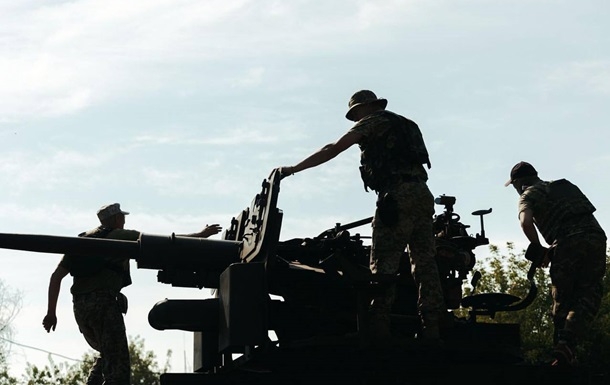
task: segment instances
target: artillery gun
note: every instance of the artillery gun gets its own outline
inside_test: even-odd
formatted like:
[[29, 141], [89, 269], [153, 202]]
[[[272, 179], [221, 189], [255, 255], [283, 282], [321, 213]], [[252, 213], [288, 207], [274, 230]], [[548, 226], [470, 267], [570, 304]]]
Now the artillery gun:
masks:
[[[370, 246], [363, 241], [367, 238], [352, 230], [371, 223], [372, 217], [345, 224], [339, 223], [316, 236], [279, 241], [283, 212], [277, 206], [281, 176], [277, 170], [262, 182], [261, 191], [253, 199], [251, 205], [232, 218], [221, 240], [157, 235], [143, 233], [138, 241], [129, 241], [40, 235], [0, 234], [0, 248], [50, 253], [72, 253], [86, 257], [111, 253], [135, 259], [138, 268], [158, 270], [158, 281], [172, 286], [215, 289], [215, 297], [196, 300], [165, 299], [157, 303], [149, 313], [149, 325], [158, 330], [183, 330], [194, 332], [194, 370], [190, 373], [165, 373], [159, 378], [162, 385], [326, 383], [397, 384], [409, 379], [410, 383], [444, 383], [455, 379], [456, 374], [467, 373], [495, 377], [496, 383], [511, 383], [531, 380], [531, 374], [541, 375], [541, 371], [521, 366], [519, 325], [477, 322], [477, 316], [521, 309], [529, 305], [537, 293], [532, 274], [528, 275], [532, 286], [525, 299], [501, 293], [485, 293], [463, 296], [461, 285], [476, 265], [475, 248], [490, 243], [484, 232], [483, 217], [492, 209], [475, 211], [473, 215], [480, 217], [481, 232], [472, 237], [453, 209], [455, 197], [442, 195], [434, 202], [445, 207], [444, 212], [434, 217], [434, 229], [437, 242], [437, 260], [447, 306], [447, 322], [441, 333], [445, 343], [440, 349], [420, 345], [415, 338], [419, 328], [416, 306], [417, 291], [407, 263], [394, 277], [373, 276], [369, 269]], [[366, 308], [371, 296], [391, 281], [397, 284], [397, 297], [392, 313], [392, 327], [397, 337], [397, 343], [380, 349], [362, 345], [366, 333]], [[456, 309], [468, 309], [466, 316], [458, 317]]]

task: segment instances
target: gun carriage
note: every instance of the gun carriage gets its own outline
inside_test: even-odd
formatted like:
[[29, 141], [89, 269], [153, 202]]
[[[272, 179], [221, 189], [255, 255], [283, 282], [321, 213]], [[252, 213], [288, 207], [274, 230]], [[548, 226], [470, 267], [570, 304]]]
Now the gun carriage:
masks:
[[[281, 176], [275, 170], [262, 184], [260, 191], [249, 206], [232, 219], [221, 240], [158, 235], [143, 233], [138, 242], [88, 238], [14, 234], [0, 234], [0, 248], [50, 253], [74, 253], [84, 257], [111, 253], [135, 259], [138, 268], [158, 270], [158, 281], [172, 286], [215, 289], [215, 297], [196, 300], [165, 299], [156, 304], [149, 313], [149, 325], [158, 330], [183, 330], [194, 332], [194, 371], [190, 373], [168, 373], [160, 375], [162, 385], [243, 383], [248, 384], [311, 383], [335, 379], [339, 382], [377, 383], [382, 377], [386, 383], [403, 383], [404, 378], [430, 383], [431, 378], [443, 383], [451, 377], [451, 371], [435, 371], [431, 377], [429, 372], [431, 363], [443, 368], [461, 366], [459, 370], [475, 370], [483, 363], [489, 368], [510, 366], [515, 379], [515, 364], [521, 362], [519, 325], [476, 322], [479, 315], [494, 316], [497, 312], [518, 310], [528, 306], [537, 294], [532, 269], [529, 276], [531, 284], [530, 293], [524, 298], [501, 293], [485, 293], [463, 296], [462, 285], [469, 275], [477, 278], [475, 248], [490, 243], [484, 232], [483, 216], [491, 213], [491, 209], [472, 212], [480, 218], [481, 231], [472, 237], [458, 214], [453, 211], [456, 197], [441, 195], [434, 201], [445, 209], [434, 218], [438, 265], [447, 306], [448, 321], [442, 331], [445, 344], [440, 350], [418, 346], [414, 338], [420, 329], [416, 308], [417, 292], [408, 263], [393, 277], [373, 276], [369, 269], [370, 246], [355, 229], [371, 223], [372, 217], [345, 224], [339, 223], [316, 236], [279, 241], [283, 212], [277, 206]], [[376, 290], [382, 290], [389, 281], [397, 283], [397, 296], [392, 315], [392, 326], [399, 338], [397, 344], [380, 351], [362, 347], [361, 342], [366, 334], [365, 319], [368, 300]], [[458, 308], [466, 316], [458, 316]]]

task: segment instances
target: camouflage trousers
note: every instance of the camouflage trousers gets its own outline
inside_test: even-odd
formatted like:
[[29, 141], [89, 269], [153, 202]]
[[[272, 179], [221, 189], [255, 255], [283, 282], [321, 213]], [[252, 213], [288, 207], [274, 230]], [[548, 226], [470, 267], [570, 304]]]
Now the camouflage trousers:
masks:
[[570, 345], [575, 345], [585, 332], [588, 326], [599, 310], [603, 294], [603, 279], [606, 269], [606, 240], [604, 236], [595, 234], [588, 235], [575, 236], [556, 242], [554, 253], [550, 267], [550, 275], [552, 286], [551, 292], [553, 300], [552, 312], [554, 327], [554, 335], [555, 343], [559, 339], [566, 339]]
[[73, 295], [73, 302], [74, 315], [80, 331], [90, 346], [100, 354], [96, 360], [88, 376], [87, 385], [130, 385], [130, 360], [124, 320], [115, 294], [108, 292], [92, 292], [92, 293]]
[[[393, 275], [398, 272], [401, 259], [409, 257], [412, 275], [417, 289], [418, 299], [417, 307], [422, 321], [422, 325], [438, 326], [438, 316], [445, 310], [442, 289], [435, 257], [435, 244], [433, 232], [434, 200], [433, 196], [425, 183], [403, 183], [388, 192], [395, 199], [397, 218], [395, 224], [385, 223], [380, 209], [378, 206], [373, 219], [372, 246], [371, 251], [370, 266], [372, 273], [380, 275]], [[372, 317], [389, 322], [389, 317], [395, 298], [396, 289], [395, 285], [388, 288], [383, 297], [374, 298], [371, 304], [370, 312]]]

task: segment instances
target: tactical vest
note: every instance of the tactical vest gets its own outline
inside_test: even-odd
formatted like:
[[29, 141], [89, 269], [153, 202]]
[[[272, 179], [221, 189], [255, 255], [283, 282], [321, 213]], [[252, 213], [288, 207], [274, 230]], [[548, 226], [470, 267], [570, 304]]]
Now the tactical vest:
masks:
[[536, 225], [547, 242], [552, 241], [563, 235], [562, 232], [572, 224], [586, 216], [593, 214], [597, 210], [593, 205], [577, 186], [565, 179], [560, 179], [545, 183], [544, 189], [548, 199], [546, 211], [539, 213], [535, 213], [535, 217]]
[[360, 172], [366, 189], [367, 187], [377, 191], [384, 187], [398, 175], [404, 175], [404, 170], [416, 165], [427, 164], [430, 169], [429, 155], [420, 130], [416, 123], [404, 117], [389, 111], [382, 111], [383, 117], [388, 119], [390, 123], [385, 130], [368, 143], [362, 148]]
[[[99, 256], [88, 256], [67, 254], [66, 257], [68, 264], [68, 270], [73, 277], [89, 277], [99, 273], [103, 268], [108, 268], [120, 274], [123, 274], [123, 268], [115, 263], [110, 262], [107, 257]], [[114, 229], [108, 227], [100, 226], [99, 227], [89, 232], [84, 232], [78, 235], [79, 237], [104, 238]]]

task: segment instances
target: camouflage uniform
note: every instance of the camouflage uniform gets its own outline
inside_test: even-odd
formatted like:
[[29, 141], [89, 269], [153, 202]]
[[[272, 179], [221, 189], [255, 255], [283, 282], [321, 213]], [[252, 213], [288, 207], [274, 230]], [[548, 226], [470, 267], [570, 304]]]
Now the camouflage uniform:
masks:
[[593, 214], [595, 209], [579, 189], [570, 199], [551, 199], [549, 192], [551, 182], [541, 180], [524, 190], [519, 199], [519, 213], [527, 209], [531, 210], [537, 228], [548, 244], [553, 246], [554, 252], [551, 260], [550, 275], [552, 284], [554, 335], [555, 343], [563, 339], [573, 348], [599, 310], [603, 293], [602, 281], [606, 270], [606, 235]]
[[[107, 257], [107, 266], [94, 274], [89, 276], [74, 276], [73, 284], [70, 290], [73, 297], [73, 311], [80, 331], [90, 346], [100, 353], [89, 374], [87, 385], [130, 385], [130, 361], [124, 320], [122, 313], [127, 309], [121, 309], [118, 299], [121, 289], [131, 283], [129, 275], [129, 260], [122, 258]], [[114, 229], [107, 234], [104, 238], [127, 240], [138, 240], [140, 233], [134, 230]], [[74, 258], [84, 258], [79, 256], [64, 255], [60, 264], [70, 271]], [[97, 228], [81, 235], [92, 236], [102, 228]]]
[[73, 295], [73, 307], [75, 318], [80, 330], [88, 344], [101, 354], [96, 360], [89, 374], [87, 385], [116, 384], [124, 385], [130, 383], [130, 361], [124, 321], [117, 298], [117, 294], [109, 291], [96, 291], [84, 294]]
[[[372, 244], [370, 265], [373, 273], [386, 275], [395, 275], [398, 271], [400, 260], [405, 257], [405, 250], [408, 248], [412, 274], [418, 290], [418, 308], [424, 328], [435, 329], [438, 333], [438, 317], [444, 309], [444, 303], [438, 270], [435, 259], [435, 248], [432, 223], [434, 214], [434, 198], [427, 185], [428, 174], [420, 162], [406, 162], [402, 159], [388, 160], [376, 179], [381, 182], [375, 189], [379, 198], [373, 221]], [[386, 131], [398, 129], [396, 117], [401, 117], [385, 109], [359, 120], [351, 130], [362, 135], [359, 145], [361, 150], [363, 166], [376, 159], [366, 159], [371, 146], [399, 146], [395, 140], [388, 140]], [[371, 316], [389, 326], [389, 317], [395, 294], [395, 286], [391, 286], [382, 297], [373, 299], [371, 306]], [[387, 197], [391, 197], [393, 207], [385, 207]], [[400, 150], [392, 152], [406, 157], [406, 151]], [[390, 149], [382, 149], [376, 151], [390, 153]], [[390, 218], [385, 217], [390, 213]]]

